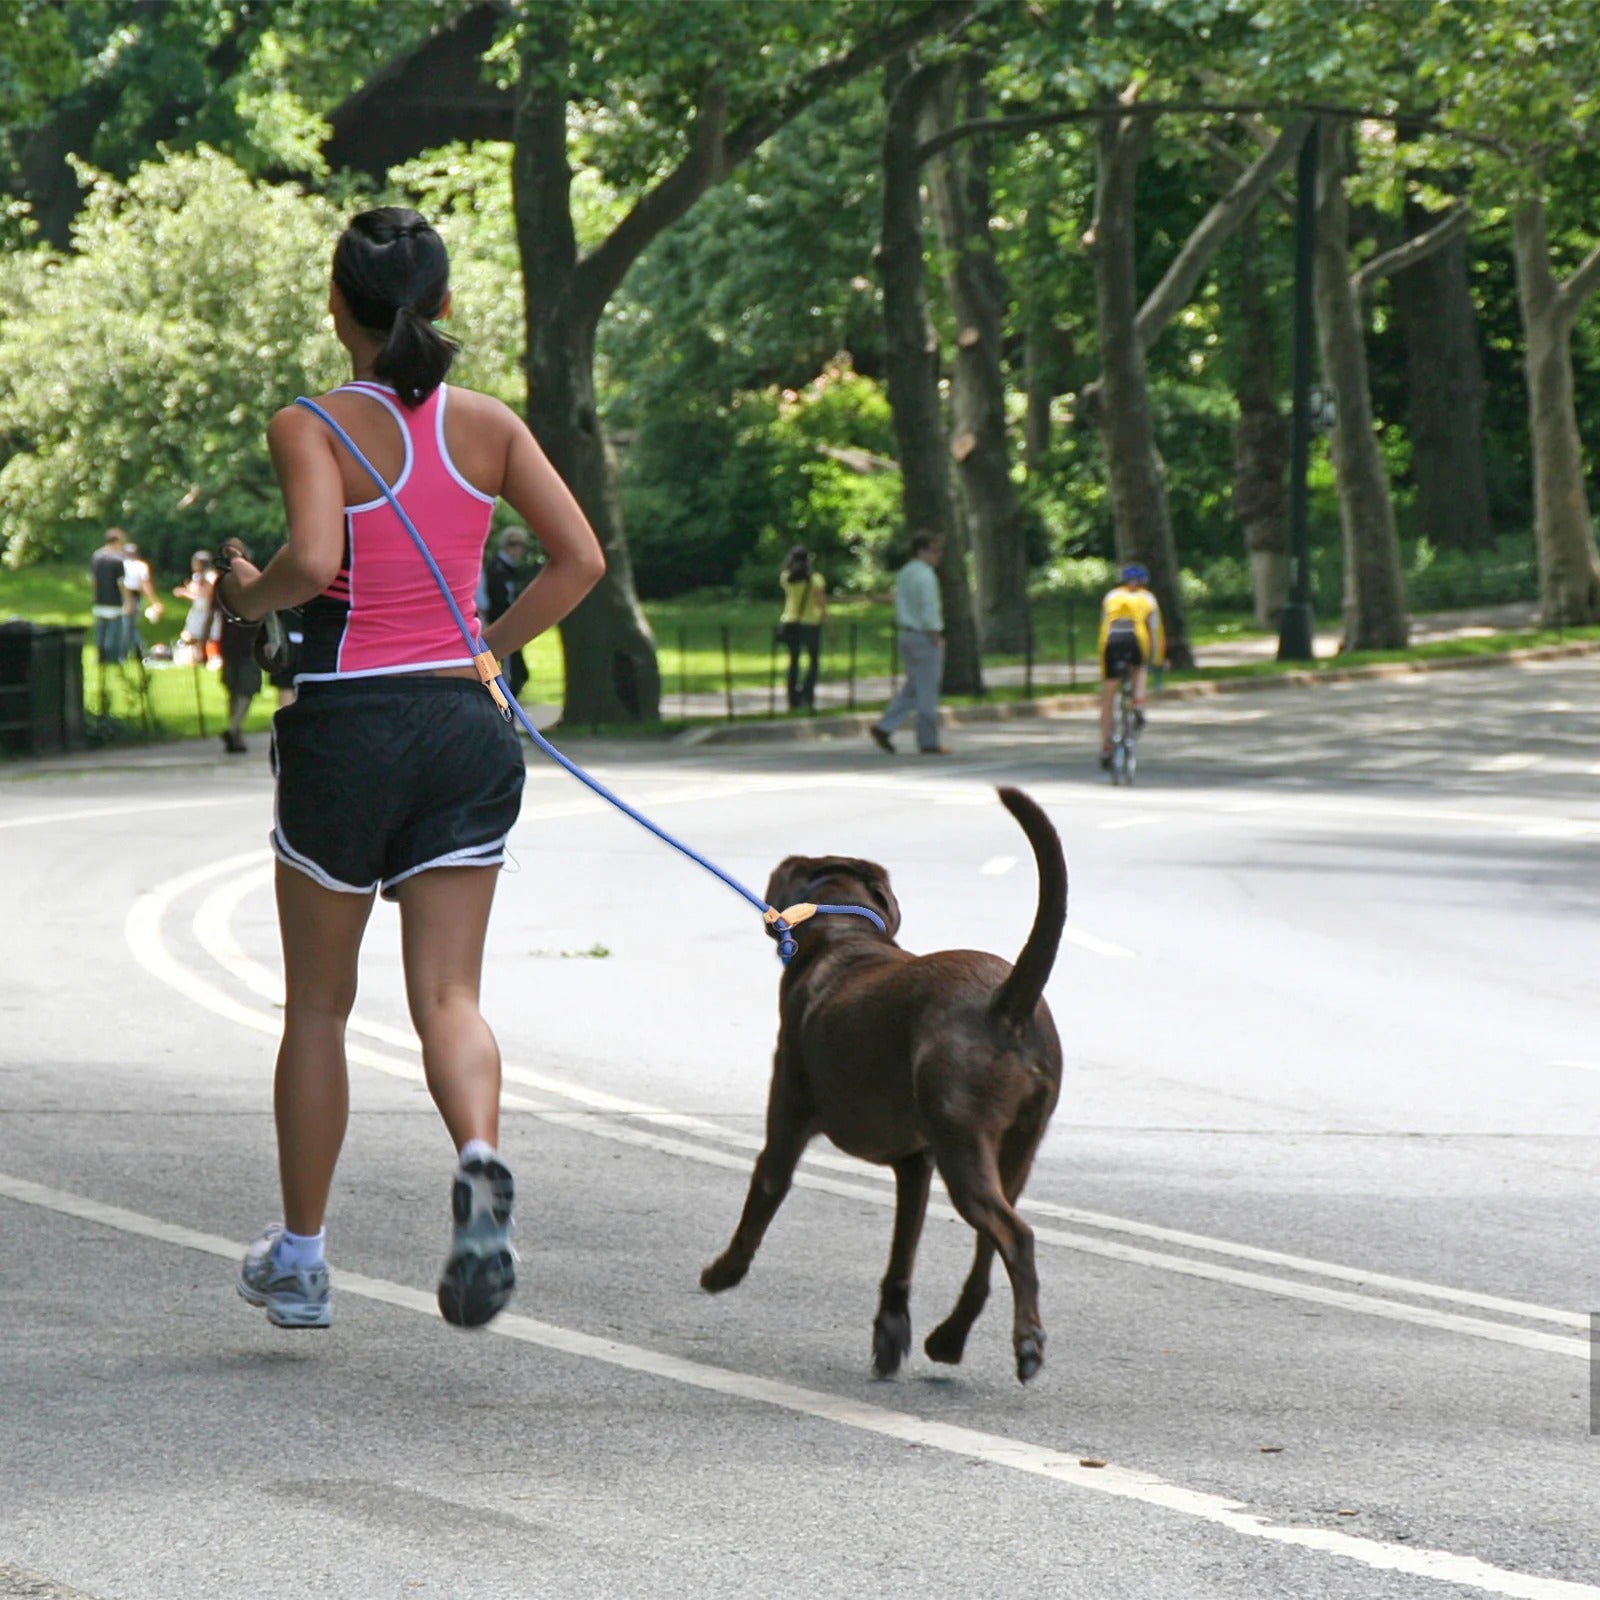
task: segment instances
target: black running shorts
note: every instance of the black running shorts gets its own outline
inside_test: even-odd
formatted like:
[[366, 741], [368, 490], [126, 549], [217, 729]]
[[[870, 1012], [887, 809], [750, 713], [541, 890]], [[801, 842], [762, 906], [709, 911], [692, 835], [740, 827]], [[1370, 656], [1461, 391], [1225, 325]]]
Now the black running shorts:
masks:
[[1103, 678], [1108, 681], [1116, 679], [1123, 671], [1143, 664], [1143, 655], [1137, 637], [1130, 633], [1125, 635], [1115, 634], [1108, 638], [1103, 653], [1102, 662]]
[[391, 900], [398, 883], [429, 868], [498, 865], [504, 861], [506, 837], [519, 815], [525, 768], [520, 741], [479, 681], [455, 678], [399, 675], [301, 684], [295, 702], [275, 712], [272, 759], [277, 777], [276, 819], [271, 839], [277, 857], [332, 890], [369, 893], [378, 888]]

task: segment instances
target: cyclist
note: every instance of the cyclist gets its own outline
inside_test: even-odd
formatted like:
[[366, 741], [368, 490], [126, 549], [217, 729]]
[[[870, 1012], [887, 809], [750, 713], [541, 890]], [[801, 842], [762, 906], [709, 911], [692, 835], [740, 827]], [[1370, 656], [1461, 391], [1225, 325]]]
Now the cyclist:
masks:
[[1123, 670], [1131, 668], [1136, 727], [1143, 728], [1148, 666], [1165, 663], [1165, 640], [1158, 603], [1148, 587], [1150, 573], [1144, 565], [1132, 563], [1122, 568], [1120, 584], [1107, 593], [1102, 605], [1098, 647], [1102, 668], [1100, 723], [1101, 744], [1100, 765], [1103, 770], [1111, 767], [1113, 711], [1119, 678]]

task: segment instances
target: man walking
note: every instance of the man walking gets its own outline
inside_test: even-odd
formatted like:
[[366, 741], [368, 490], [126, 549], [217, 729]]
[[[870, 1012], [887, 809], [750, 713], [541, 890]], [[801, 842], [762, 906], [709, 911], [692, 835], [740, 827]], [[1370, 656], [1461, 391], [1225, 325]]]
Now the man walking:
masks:
[[91, 556], [90, 571], [95, 646], [102, 667], [118, 664], [125, 658], [123, 613], [124, 609], [123, 579], [125, 566], [124, 544], [125, 536], [123, 529], [113, 527], [106, 531], [104, 544]]
[[944, 656], [942, 605], [936, 571], [944, 549], [938, 536], [923, 531], [912, 538], [911, 556], [896, 578], [895, 607], [900, 656], [905, 673], [904, 682], [878, 722], [869, 729], [871, 737], [885, 752], [894, 753], [891, 734], [915, 708], [918, 749], [925, 755], [947, 755], [951, 751], [940, 742], [938, 703]]

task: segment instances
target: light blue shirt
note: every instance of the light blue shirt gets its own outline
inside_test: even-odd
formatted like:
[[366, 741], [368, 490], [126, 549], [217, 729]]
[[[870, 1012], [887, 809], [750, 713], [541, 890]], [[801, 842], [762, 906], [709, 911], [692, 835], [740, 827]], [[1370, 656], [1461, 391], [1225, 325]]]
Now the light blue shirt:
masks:
[[903, 566], [897, 577], [895, 591], [895, 610], [897, 626], [901, 629], [933, 633], [943, 633], [942, 603], [935, 569], [919, 556], [911, 559]]

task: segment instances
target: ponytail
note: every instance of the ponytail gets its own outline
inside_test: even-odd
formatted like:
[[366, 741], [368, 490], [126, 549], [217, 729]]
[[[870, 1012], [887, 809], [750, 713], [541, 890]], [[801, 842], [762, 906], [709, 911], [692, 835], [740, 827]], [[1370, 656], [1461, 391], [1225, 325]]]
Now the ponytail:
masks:
[[361, 326], [384, 340], [372, 370], [377, 378], [395, 389], [405, 407], [416, 407], [437, 389], [451, 366], [458, 344], [433, 325], [443, 308], [449, 287], [448, 256], [442, 239], [418, 212], [401, 207], [380, 207], [355, 216], [342, 234], [334, 253], [332, 276], [354, 318]]
[[380, 381], [394, 387], [406, 408], [419, 406], [443, 381], [451, 366], [458, 347], [456, 342], [443, 334], [412, 305], [403, 305], [396, 313], [388, 337], [374, 362], [373, 373]]

